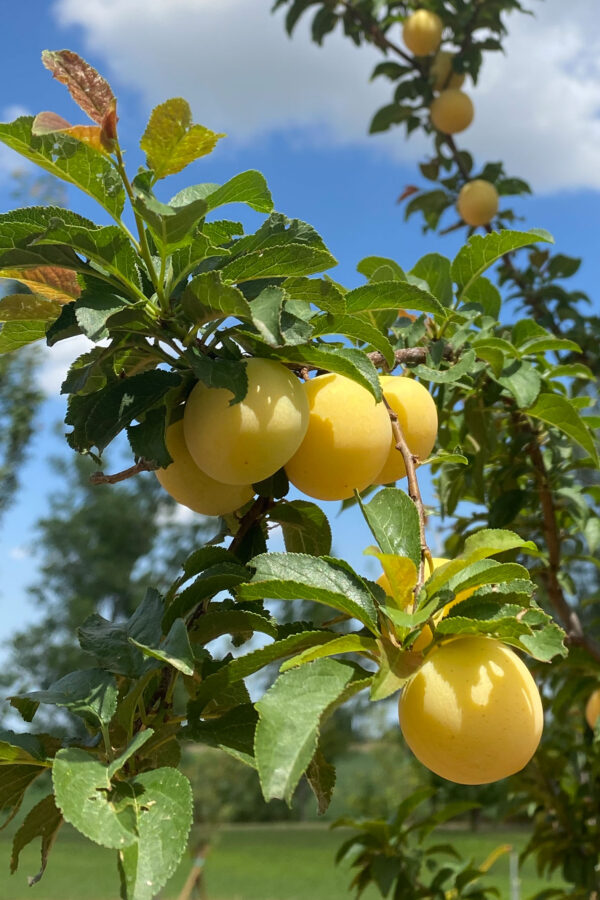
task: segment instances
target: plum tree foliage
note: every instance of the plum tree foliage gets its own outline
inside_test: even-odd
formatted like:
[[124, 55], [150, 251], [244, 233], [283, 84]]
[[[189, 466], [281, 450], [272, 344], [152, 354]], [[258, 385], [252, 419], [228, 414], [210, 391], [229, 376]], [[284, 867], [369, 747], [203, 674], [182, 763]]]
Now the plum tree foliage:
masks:
[[[151, 900], [171, 877], [185, 848], [192, 817], [191, 787], [178, 768], [180, 742], [193, 741], [219, 748], [256, 769], [264, 796], [291, 802], [297, 785], [306, 777], [323, 812], [331, 797], [335, 775], [320, 742], [322, 721], [361, 690], [375, 703], [403, 692], [407, 704], [436, 661], [460, 645], [482, 648], [482, 667], [506, 686], [492, 691], [494, 727], [504, 736], [516, 692], [526, 685], [535, 715], [507, 755], [511, 772], [526, 764], [540, 735], [539, 696], [518, 651], [544, 671], [568, 673], [571, 657], [584, 672], [588, 695], [600, 658], [600, 649], [577, 611], [572, 561], [589, 575], [599, 537], [597, 519], [583, 497], [597, 497], [597, 419], [588, 411], [597, 350], [573, 309], [579, 297], [554, 284], [577, 268], [568, 257], [550, 254], [548, 233], [500, 228], [511, 217], [502, 210], [484, 235], [472, 235], [452, 261], [432, 251], [406, 271], [406, 262], [369, 255], [357, 264], [364, 283], [350, 291], [326, 274], [336, 261], [311, 225], [276, 213], [265, 180], [257, 171], [242, 172], [224, 184], [194, 184], [166, 201], [157, 196], [157, 183], [212, 152], [222, 136], [194, 122], [184, 99], [168, 100], [154, 110], [140, 143], [147, 161], [132, 178], [124, 166], [114, 94], [105, 80], [73, 51], [44, 52], [42, 59], [94, 124], [73, 125], [49, 112], [0, 125], [0, 141], [93, 198], [115, 224], [99, 225], [75, 212], [49, 207], [20, 209], [0, 215], [0, 269], [23, 272], [31, 292], [0, 300], [0, 351], [9, 353], [43, 338], [50, 346], [84, 333], [95, 345], [73, 362], [66, 377], [68, 444], [97, 461], [118, 435], [125, 433], [133, 456], [129, 469], [94, 479], [108, 484], [150, 469], [177, 499], [195, 508], [206, 499], [222, 517], [220, 534], [186, 558], [181, 573], [163, 593], [151, 587], [131, 615], [110, 622], [95, 613], [81, 624], [77, 636], [95, 663], [39, 690], [10, 697], [12, 708], [33, 728], [40, 703], [82, 718], [89, 739], [64, 744], [52, 734], [0, 734], [0, 807], [7, 822], [17, 813], [29, 784], [51, 768], [52, 792], [30, 812], [15, 837], [12, 868], [27, 841], [42, 838], [42, 872], [55, 834], [64, 819], [95, 843], [116, 850], [123, 899]], [[488, 896], [479, 868], [446, 859], [440, 848], [411, 847], [413, 880], [406, 880], [406, 821], [422, 798], [408, 798], [391, 826], [380, 827], [356, 859], [358, 892], [372, 881], [393, 897]], [[520, 6], [515, 0], [473, 4], [428, 2], [454, 47], [451, 69], [476, 79], [484, 50], [498, 49], [496, 36], [478, 40], [478, 27], [502, 37], [502, 11]], [[312, 31], [318, 41], [342, 19], [349, 37], [390, 50], [389, 32], [416, 4], [281, 2], [290, 30], [305, 9], [319, 5]], [[359, 576], [347, 560], [331, 557], [331, 529], [322, 508], [308, 499], [288, 499], [289, 482], [309, 497], [357, 503], [373, 535], [386, 587]], [[433, 40], [425, 56], [413, 57], [400, 47], [400, 63], [386, 60], [376, 73], [399, 81], [395, 102], [374, 117], [373, 132], [399, 122], [431, 130]], [[471, 175], [473, 161], [446, 134], [437, 133], [435, 158], [420, 168], [427, 179], [442, 176], [442, 188], [412, 198], [406, 212], [421, 212], [431, 229]], [[453, 522], [445, 560], [432, 559], [417, 472], [426, 460], [433, 471], [439, 513]], [[315, 602], [332, 609], [327, 621], [278, 622], [269, 600]], [[256, 232], [247, 235], [221, 208], [241, 201], [266, 217]], [[526, 316], [517, 319], [486, 272], [497, 263], [501, 284], [520, 285]], [[260, 700], [253, 704], [244, 679], [278, 661], [279, 675]], [[460, 781], [508, 775], [474, 758], [445, 774]], [[392, 443], [407, 481], [370, 492], [390, 458]], [[479, 175], [502, 195], [524, 189], [490, 164]], [[426, 737], [435, 732], [419, 710], [403, 716], [403, 730]], [[470, 738], [477, 749], [487, 710], [469, 708]], [[269, 529], [281, 525], [286, 552], [268, 552]], [[236, 657], [222, 653], [218, 637], [230, 635], [240, 648]], [[243, 644], [256, 632], [271, 639], [262, 649], [247, 651]], [[575, 324], [567, 338], [554, 328], [555, 311]], [[133, 232], [123, 219], [126, 202], [133, 213]]]

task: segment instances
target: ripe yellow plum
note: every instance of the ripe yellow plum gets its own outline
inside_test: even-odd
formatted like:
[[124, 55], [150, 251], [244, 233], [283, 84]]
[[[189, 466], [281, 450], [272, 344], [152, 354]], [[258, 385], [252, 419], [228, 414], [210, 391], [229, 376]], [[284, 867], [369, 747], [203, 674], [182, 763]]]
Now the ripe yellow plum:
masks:
[[284, 465], [297, 450], [305, 435], [309, 416], [307, 397], [298, 378], [288, 369], [276, 361], [255, 358], [245, 361], [248, 379], [248, 392], [243, 401], [231, 406], [232, 392], [225, 388], [209, 388], [200, 382], [193, 388], [186, 405], [184, 417], [184, 431], [186, 444], [196, 465], [217, 481], [235, 485], [246, 485], [259, 482], [271, 475]]
[[458, 197], [457, 206], [458, 211], [464, 222], [474, 227], [488, 224], [494, 217], [498, 211], [499, 199], [498, 193], [494, 185], [484, 179], [475, 179], [462, 187]]
[[253, 489], [248, 485], [230, 485], [217, 482], [196, 466], [187, 448], [184, 437], [183, 418], [169, 426], [166, 432], [166, 446], [173, 460], [172, 464], [155, 472], [157, 479], [165, 490], [179, 503], [201, 514], [209, 516], [218, 516], [230, 513], [242, 506], [253, 497]]
[[448, 51], [440, 50], [436, 55], [432, 63], [430, 71], [430, 78], [433, 84], [434, 90], [439, 91], [451, 88], [459, 88], [463, 85], [466, 75], [453, 71], [452, 62], [454, 55]]
[[474, 116], [474, 108], [470, 97], [462, 91], [456, 88], [451, 88], [441, 92], [433, 101], [430, 107], [430, 115], [433, 126], [439, 131], [445, 134], [454, 134], [464, 131], [471, 123]]
[[424, 663], [402, 690], [399, 705], [399, 721], [405, 740], [419, 761], [433, 772], [448, 780], [462, 784], [483, 784], [497, 781], [521, 770], [529, 761], [537, 749], [543, 729], [543, 709], [538, 689], [527, 667], [513, 651], [499, 641], [483, 636], [456, 637], [434, 647], [426, 657]]
[[301, 491], [314, 498], [324, 500], [341, 500], [352, 496], [354, 490], [362, 490], [371, 484], [382, 467], [389, 451], [391, 436], [391, 426], [387, 409], [383, 403], [377, 403], [368, 390], [350, 379], [338, 374], [330, 373], [309, 379], [303, 386], [310, 411], [308, 428], [300, 447], [285, 467], [289, 480]]
[[406, 47], [416, 56], [426, 56], [436, 51], [440, 45], [443, 28], [443, 23], [439, 16], [427, 9], [418, 9], [405, 20], [403, 27], [403, 40]]
[[[403, 376], [381, 376], [380, 381], [385, 397], [392, 409], [398, 416], [398, 421], [411, 453], [421, 459], [427, 458], [433, 448], [437, 434], [438, 420], [435, 402], [425, 387], [413, 379]], [[406, 471], [402, 455], [396, 448], [394, 439], [392, 435], [388, 457], [381, 471], [374, 480], [374, 484], [389, 484], [405, 476]]]
[[585, 717], [588, 724], [591, 729], [594, 730], [596, 722], [600, 713], [600, 689], [596, 689], [590, 696], [587, 702], [585, 710]]

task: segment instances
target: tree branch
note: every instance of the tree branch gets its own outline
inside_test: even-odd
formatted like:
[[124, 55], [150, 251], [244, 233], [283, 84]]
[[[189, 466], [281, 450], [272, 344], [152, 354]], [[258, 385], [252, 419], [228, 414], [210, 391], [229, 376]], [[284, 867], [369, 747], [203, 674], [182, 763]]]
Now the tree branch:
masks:
[[431, 552], [427, 544], [425, 530], [427, 517], [420, 490], [416, 473], [418, 458], [412, 454], [399, 423], [398, 414], [392, 409], [384, 394], [383, 401], [387, 408], [391, 423], [396, 448], [402, 455], [407, 475], [408, 485], [408, 495], [415, 505], [418, 513], [421, 555], [417, 583], [415, 587], [415, 597], [417, 596], [425, 580], [425, 568], [426, 560], [432, 568], [432, 557]]
[[134, 476], [144, 471], [154, 471], [160, 467], [149, 461], [141, 457], [136, 464], [120, 472], [109, 475], [106, 475], [101, 471], [94, 473], [90, 476], [90, 483], [95, 485], [100, 484], [113, 484], [118, 483]]

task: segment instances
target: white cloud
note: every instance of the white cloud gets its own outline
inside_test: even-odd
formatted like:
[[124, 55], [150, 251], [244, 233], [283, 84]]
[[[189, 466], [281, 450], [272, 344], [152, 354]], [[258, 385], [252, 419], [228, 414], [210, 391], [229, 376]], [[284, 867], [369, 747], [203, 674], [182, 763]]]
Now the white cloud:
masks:
[[[96, 0], [55, 0], [53, 8], [61, 24], [82, 26], [87, 48], [106, 57], [108, 72], [118, 82], [138, 88], [148, 106], [175, 94], [188, 97], [198, 119], [211, 127], [227, 131], [237, 140], [286, 129], [311, 142], [365, 144], [408, 162], [421, 155], [424, 145], [420, 138], [406, 142], [402, 133], [368, 139], [366, 128], [374, 109], [391, 98], [390, 85], [382, 80], [367, 82], [373, 63], [381, 57], [373, 48], [357, 48], [339, 35], [330, 36], [322, 49], [308, 39], [308, 21], [300, 25], [291, 41], [284, 34], [281, 15], [270, 16], [271, 0]], [[487, 159], [505, 159], [509, 173], [530, 179], [537, 190], [587, 187], [600, 188], [600, 22], [595, 3], [584, 0], [548, 0], [536, 6], [537, 18], [514, 14], [509, 21], [510, 35], [506, 43], [507, 54], [488, 55], [481, 83], [475, 91], [476, 121], [461, 143]]]
[[14, 546], [9, 549], [9, 557], [14, 560], [19, 561], [23, 560], [28, 559], [32, 556], [31, 549], [26, 546]]

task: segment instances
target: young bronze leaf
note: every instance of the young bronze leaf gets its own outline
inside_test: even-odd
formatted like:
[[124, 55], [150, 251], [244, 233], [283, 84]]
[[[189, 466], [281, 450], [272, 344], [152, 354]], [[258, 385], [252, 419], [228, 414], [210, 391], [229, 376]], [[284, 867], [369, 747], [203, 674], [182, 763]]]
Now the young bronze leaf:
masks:
[[54, 266], [30, 267], [26, 270], [5, 268], [0, 270], [0, 278], [4, 278], [17, 281], [26, 286], [33, 292], [49, 299], [63, 304], [79, 297], [81, 289], [74, 271]]
[[148, 125], [140, 143], [141, 148], [146, 154], [148, 167], [154, 171], [156, 180], [178, 172], [196, 159], [211, 152], [220, 138], [225, 135], [213, 132], [201, 125], [193, 124], [189, 104], [183, 98], [173, 98], [153, 109]]
[[37, 838], [41, 838], [41, 869], [35, 876], [28, 878], [29, 886], [32, 886], [40, 881], [45, 871], [49, 855], [63, 820], [61, 813], [56, 806], [53, 794], [49, 794], [34, 807], [30, 811], [14, 837], [10, 866], [11, 875], [17, 870], [19, 862], [19, 856], [24, 847]]
[[52, 73], [55, 78], [66, 85], [72, 97], [82, 110], [94, 121], [102, 125], [104, 117], [111, 107], [115, 100], [112, 90], [106, 80], [89, 64], [77, 54], [68, 50], [59, 51], [43, 51], [42, 56], [42, 62]]

